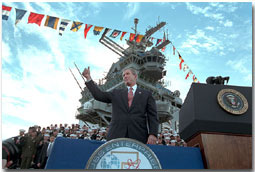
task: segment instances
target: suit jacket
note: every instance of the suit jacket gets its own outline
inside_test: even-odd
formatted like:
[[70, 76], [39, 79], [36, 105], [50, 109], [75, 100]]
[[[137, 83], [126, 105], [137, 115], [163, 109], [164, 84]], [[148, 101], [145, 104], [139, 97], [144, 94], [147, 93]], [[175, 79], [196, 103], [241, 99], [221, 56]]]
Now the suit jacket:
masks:
[[107, 140], [118, 138], [130, 138], [135, 139], [141, 142], [146, 144], [149, 134], [154, 134], [157, 138], [158, 128], [158, 119], [155, 100], [152, 96], [151, 92], [137, 87], [132, 103], [130, 107], [128, 107], [128, 89], [115, 89], [110, 92], [104, 92], [99, 89], [92, 79], [91, 81], [85, 83], [87, 87], [95, 99], [102, 102], [108, 103], [112, 103], [112, 118], [109, 126], [109, 130], [107, 136]]
[[47, 158], [46, 160], [47, 156], [47, 150], [49, 143], [50, 142], [46, 142], [44, 143], [43, 144], [42, 149], [40, 153], [40, 155], [38, 159], [38, 163], [41, 163], [41, 168], [45, 168], [44, 167], [46, 163]]

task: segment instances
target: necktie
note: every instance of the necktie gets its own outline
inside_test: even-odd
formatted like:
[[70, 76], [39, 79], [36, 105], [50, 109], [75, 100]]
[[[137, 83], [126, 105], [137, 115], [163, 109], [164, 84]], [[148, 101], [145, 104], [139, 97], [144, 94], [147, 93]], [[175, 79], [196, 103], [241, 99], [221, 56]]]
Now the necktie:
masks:
[[130, 107], [132, 103], [133, 97], [133, 90], [132, 92], [133, 88], [131, 86], [128, 93], [128, 106]]

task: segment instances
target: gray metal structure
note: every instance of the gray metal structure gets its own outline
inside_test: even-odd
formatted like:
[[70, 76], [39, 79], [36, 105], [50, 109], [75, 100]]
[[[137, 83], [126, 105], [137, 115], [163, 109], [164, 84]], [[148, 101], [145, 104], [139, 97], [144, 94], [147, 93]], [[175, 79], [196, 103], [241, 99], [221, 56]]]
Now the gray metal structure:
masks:
[[[104, 83], [98, 83], [99, 88], [103, 91], [110, 91], [116, 88], [124, 88], [126, 87], [122, 79], [122, 70], [127, 67], [134, 67], [138, 72], [138, 76], [137, 85], [142, 88], [151, 91], [156, 101], [158, 115], [160, 123], [164, 123], [170, 120], [174, 121], [178, 121], [179, 111], [182, 105], [182, 101], [180, 97], [180, 92], [177, 90], [173, 92], [166, 88], [165, 87], [162, 79], [166, 74], [166, 70], [164, 70], [166, 63], [166, 58], [159, 50], [171, 42], [168, 40], [164, 41], [163, 43], [146, 51], [146, 47], [150, 47], [154, 44], [150, 40], [151, 35], [157, 31], [165, 25], [165, 22], [160, 22], [157, 26], [152, 28], [147, 31], [139, 44], [135, 41], [126, 40], [127, 44], [129, 47], [125, 49], [113, 41], [103, 33], [99, 41], [114, 52], [120, 56], [119, 61], [113, 63], [106, 76]], [[98, 124], [104, 127], [110, 123], [112, 109], [111, 104], [102, 103], [94, 99], [86, 87], [82, 92], [82, 97], [80, 100], [81, 106], [79, 107], [76, 115], [76, 119], [94, 124]], [[135, 19], [135, 29], [138, 22], [138, 19]], [[177, 125], [174, 129], [177, 129]]]

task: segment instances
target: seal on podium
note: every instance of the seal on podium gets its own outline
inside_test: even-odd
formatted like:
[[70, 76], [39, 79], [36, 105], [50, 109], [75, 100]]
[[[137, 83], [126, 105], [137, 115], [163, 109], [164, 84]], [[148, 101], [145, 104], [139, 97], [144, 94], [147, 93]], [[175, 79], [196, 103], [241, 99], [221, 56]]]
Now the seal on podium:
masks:
[[88, 161], [85, 168], [88, 169], [161, 169], [161, 165], [158, 159], [154, 153], [149, 147], [142, 143], [138, 141], [128, 138], [118, 138], [107, 142], [99, 147], [91, 156]]

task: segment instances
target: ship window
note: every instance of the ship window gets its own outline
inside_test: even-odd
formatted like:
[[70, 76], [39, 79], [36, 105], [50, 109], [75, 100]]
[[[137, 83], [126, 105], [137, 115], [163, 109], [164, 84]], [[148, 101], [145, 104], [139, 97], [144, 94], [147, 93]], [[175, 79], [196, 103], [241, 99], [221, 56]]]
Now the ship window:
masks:
[[156, 62], [156, 56], [153, 56], [153, 62]]
[[158, 57], [157, 60], [157, 62], [160, 62], [161, 58], [162, 57]]
[[147, 58], [148, 62], [151, 62], [151, 56], [148, 56]]
[[144, 63], [143, 60], [138, 60], [140, 65], [142, 65]]

